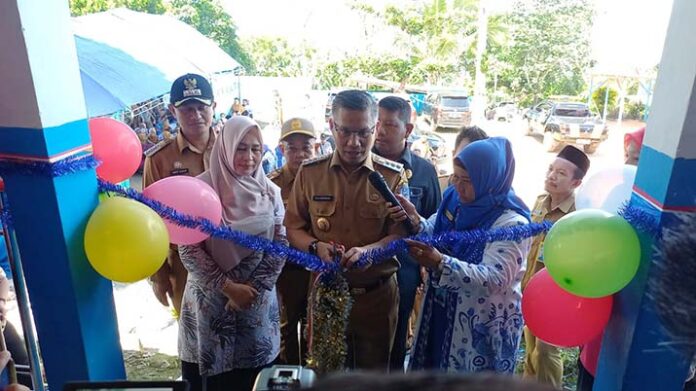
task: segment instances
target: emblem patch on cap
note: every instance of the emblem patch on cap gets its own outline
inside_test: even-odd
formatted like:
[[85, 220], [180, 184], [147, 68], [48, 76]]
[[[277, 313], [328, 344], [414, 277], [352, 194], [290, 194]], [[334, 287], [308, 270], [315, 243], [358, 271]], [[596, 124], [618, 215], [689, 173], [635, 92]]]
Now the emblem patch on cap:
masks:
[[302, 129], [302, 121], [298, 119], [296, 119], [291, 122], [291, 129], [294, 130], [298, 130]]
[[194, 96], [198, 96], [202, 95], [202, 94], [201, 90], [197, 87], [197, 80], [193, 78], [189, 79], [185, 79], [184, 81], [185, 89], [183, 92], [183, 96], [186, 97]]

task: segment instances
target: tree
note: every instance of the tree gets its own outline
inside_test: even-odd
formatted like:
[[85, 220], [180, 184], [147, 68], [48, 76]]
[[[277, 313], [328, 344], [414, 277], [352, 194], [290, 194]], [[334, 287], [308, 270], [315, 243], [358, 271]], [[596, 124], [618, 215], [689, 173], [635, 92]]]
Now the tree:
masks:
[[285, 77], [312, 76], [312, 63], [317, 49], [304, 45], [290, 45], [286, 39], [281, 37], [254, 37], [244, 41], [242, 47], [250, 56], [255, 68], [254, 74], [260, 76], [283, 76]]
[[217, 0], [172, 0], [170, 4], [172, 13], [179, 19], [195, 28], [201, 33], [214, 41], [226, 52], [241, 64], [249, 72], [253, 72], [253, 63], [247, 53], [239, 44], [235, 25], [230, 15], [226, 13]]
[[584, 87], [583, 73], [591, 66], [590, 49], [590, 33], [593, 11], [590, 0], [516, 0], [512, 14], [506, 19], [510, 32], [510, 46], [501, 52], [499, 59], [504, 65], [500, 77], [500, 83], [519, 95], [522, 104], [528, 104], [551, 95], [577, 95]]
[[607, 97], [607, 86], [602, 86], [594, 91], [592, 94], [592, 100], [600, 115], [604, 113], [605, 108], [604, 106], [605, 102], [605, 98], [607, 98], [607, 104], [606, 111], [609, 112], [615, 109], [617, 102], [618, 92], [611, 88], [609, 88]]
[[91, 13], [102, 12], [113, 8], [124, 7], [136, 11], [154, 14], [163, 14], [166, 10], [162, 0], [69, 0], [69, 5], [72, 16], [78, 16]]
[[[384, 71], [384, 65], [390, 63], [397, 68], [391, 70], [403, 77], [395, 81], [420, 82], [424, 81], [433, 84], [453, 82], [456, 80], [469, 79], [473, 69], [473, 60], [471, 69], [466, 68], [467, 63], [462, 61], [476, 40], [476, 20], [479, 0], [429, 0], [425, 2], [406, 5], [390, 5], [380, 11], [370, 5], [361, 3], [353, 4], [353, 9], [381, 19], [383, 23], [394, 28], [397, 33], [394, 52], [407, 53], [408, 57], [395, 57], [378, 66], [377, 69]], [[405, 62], [411, 67], [407, 72], [396, 70]]]
[[416, 66], [421, 60], [414, 57], [406, 58], [391, 56], [372, 56], [366, 55], [360, 56], [356, 55], [342, 60], [329, 62], [318, 68], [315, 78], [320, 88], [326, 89], [347, 84], [352, 76], [368, 76], [383, 80], [394, 81], [401, 83], [422, 83], [424, 80], [424, 74]]

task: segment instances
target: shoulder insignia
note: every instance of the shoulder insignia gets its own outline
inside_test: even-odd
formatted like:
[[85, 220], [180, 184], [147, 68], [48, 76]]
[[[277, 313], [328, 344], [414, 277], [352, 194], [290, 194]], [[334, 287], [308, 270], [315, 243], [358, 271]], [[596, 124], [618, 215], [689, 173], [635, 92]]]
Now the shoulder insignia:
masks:
[[373, 162], [377, 163], [392, 170], [397, 172], [401, 172], [404, 166], [400, 163], [387, 159], [375, 154], [372, 154]]
[[268, 179], [272, 180], [277, 178], [281, 175], [282, 169], [279, 168], [271, 172], [267, 175]]
[[155, 145], [144, 152], [145, 156], [150, 157], [152, 156], [161, 150], [175, 140], [175, 138], [171, 138], [171, 139], [164, 140]]
[[302, 165], [305, 166], [314, 164], [331, 158], [332, 154], [327, 154], [325, 155], [319, 156], [314, 158], [303, 161]]

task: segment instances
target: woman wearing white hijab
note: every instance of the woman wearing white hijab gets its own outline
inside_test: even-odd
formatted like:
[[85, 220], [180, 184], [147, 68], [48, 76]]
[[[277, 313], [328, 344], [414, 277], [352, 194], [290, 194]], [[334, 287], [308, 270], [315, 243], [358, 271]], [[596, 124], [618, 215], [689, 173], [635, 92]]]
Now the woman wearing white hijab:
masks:
[[[199, 244], [179, 247], [182, 261], [189, 273], [182, 304], [179, 332], [179, 356], [182, 362], [182, 375], [191, 385], [191, 390], [251, 390], [256, 376], [261, 369], [274, 361], [279, 353], [279, 313], [275, 284], [284, 263], [284, 259], [245, 248], [221, 239], [210, 238]], [[284, 210], [279, 188], [266, 178], [261, 167], [263, 143], [258, 124], [247, 116], [235, 116], [226, 123], [212, 150], [209, 170], [198, 176], [217, 192], [223, 205], [223, 223], [230, 228], [287, 244], [283, 222]]]

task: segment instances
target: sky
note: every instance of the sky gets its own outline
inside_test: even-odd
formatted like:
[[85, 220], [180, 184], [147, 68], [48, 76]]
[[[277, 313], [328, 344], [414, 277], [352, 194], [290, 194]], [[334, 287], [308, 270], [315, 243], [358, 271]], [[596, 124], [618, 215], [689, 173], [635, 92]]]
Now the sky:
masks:
[[[222, 4], [232, 16], [242, 37], [262, 35], [287, 37], [291, 41], [301, 42], [305, 41], [315, 46], [326, 48], [336, 53], [354, 51], [365, 44], [365, 27], [360, 16], [349, 8], [346, 0], [221, 0]], [[593, 55], [600, 68], [619, 71], [637, 68], [651, 68], [659, 62], [672, 6], [672, 0], [593, 0], [597, 11], [592, 30], [592, 45]], [[386, 34], [371, 45], [378, 51], [388, 49], [390, 45], [390, 37]], [[500, 11], [510, 7], [512, 0], [488, 0], [492, 9]], [[370, 0], [369, 4], [378, 9], [382, 6], [396, 0]], [[397, 0], [401, 5], [415, 0]]]

